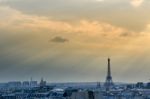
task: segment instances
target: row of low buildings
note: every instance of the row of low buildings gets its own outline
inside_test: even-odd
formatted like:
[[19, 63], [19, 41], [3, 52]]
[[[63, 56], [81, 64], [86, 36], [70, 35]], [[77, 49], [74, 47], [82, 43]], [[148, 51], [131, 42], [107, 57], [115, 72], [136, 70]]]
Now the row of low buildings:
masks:
[[38, 86], [38, 82], [36, 81], [26, 81], [22, 82], [18, 81], [14, 81], [12, 82], [8, 82], [6, 85], [6, 86], [11, 88], [18, 87], [37, 87]]
[[65, 96], [65, 92], [53, 92], [37, 93], [18, 93], [2, 95], [1, 94], [0, 99], [150, 99], [150, 95], [148, 91], [148, 93], [144, 92], [143, 94], [138, 94], [135, 92], [129, 91], [125, 91], [121, 93], [111, 93], [109, 94], [104, 92], [98, 91], [81, 91], [77, 92], [73, 92], [70, 96]]
[[15, 88], [13, 89], [18, 88], [16, 89], [21, 88], [26, 88], [37, 87], [38, 86], [38, 82], [36, 81], [22, 81], [24, 82], [17, 81], [13, 81], [11, 82], [5, 83], [2, 85], [0, 87], [1, 91], [2, 89], [6, 89]]
[[40, 86], [38, 87], [34, 87], [30, 89], [26, 89], [18, 90], [11, 92], [1, 93], [0, 95], [0, 99], [150, 99], [150, 89], [117, 89], [113, 89], [109, 91], [106, 91], [101, 88], [86, 89], [78, 88], [70, 88], [72, 87], [64, 88], [59, 88], [55, 86]]
[[9, 90], [14, 89], [12, 90], [23, 89], [28, 89], [37, 87], [41, 87], [46, 86], [46, 80], [45, 82], [42, 78], [39, 84], [38, 81], [26, 81], [20, 82], [22, 81], [13, 81], [6, 83], [0, 84], [0, 92], [3, 91], [4, 91], [7, 90], [5, 91]]

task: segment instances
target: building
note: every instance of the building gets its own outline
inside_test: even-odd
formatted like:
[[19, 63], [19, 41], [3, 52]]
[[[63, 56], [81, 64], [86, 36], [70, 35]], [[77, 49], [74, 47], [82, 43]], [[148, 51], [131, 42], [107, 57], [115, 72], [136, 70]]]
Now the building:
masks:
[[46, 85], [46, 80], [45, 82], [43, 78], [41, 78], [40, 85], [40, 87], [45, 87]]
[[30, 81], [30, 87], [37, 87], [38, 86], [38, 82], [36, 81]]
[[104, 97], [103, 97], [101, 92], [89, 91], [78, 91], [80, 92], [76, 92], [72, 93], [71, 99], [104, 99]]
[[7, 87], [12, 88], [20, 88], [22, 84], [20, 81], [12, 81], [14, 82], [9, 82], [7, 83]]
[[23, 81], [22, 83], [22, 87], [29, 87], [30, 85], [29, 81]]

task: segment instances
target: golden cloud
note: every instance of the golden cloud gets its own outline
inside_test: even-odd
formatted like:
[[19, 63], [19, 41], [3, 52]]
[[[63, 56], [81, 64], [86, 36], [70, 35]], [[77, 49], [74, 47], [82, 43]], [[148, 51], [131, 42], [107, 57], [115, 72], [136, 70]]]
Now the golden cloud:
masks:
[[[42, 16], [28, 15], [21, 12], [17, 10], [13, 9], [9, 7], [0, 7], [0, 13], [1, 11], [0, 19], [1, 23], [0, 24], [0, 28], [1, 28], [12, 31], [19, 31], [19, 33], [25, 33], [25, 31], [31, 31], [32, 35], [34, 32], [34, 36], [36, 33], [38, 34], [40, 39], [44, 40], [47, 35], [45, 32], [50, 34], [53, 33], [52, 37], [53, 36], [60, 36], [62, 35], [71, 41], [72, 40], [73, 40], [78, 43], [75, 45], [69, 45], [71, 46], [75, 46], [89, 48], [94, 48], [96, 49], [100, 47], [106, 49], [104, 48], [108, 48], [113, 49], [111, 48], [120, 49], [130, 49], [135, 48], [134, 46], [138, 45], [137, 43], [139, 38], [137, 35], [139, 33], [135, 33], [131, 31], [125, 29], [121, 27], [118, 27], [108, 23], [97, 21], [91, 21], [86, 19], [80, 20], [76, 22], [73, 23], [59, 20], [56, 20], [49, 17]], [[55, 33], [59, 33], [59, 35], [55, 35]], [[130, 42], [135, 42], [133, 43]]]
[[27, 15], [20, 12], [16, 10], [9, 7], [0, 7], [0, 10], [1, 14], [0, 19], [1, 23], [0, 24], [0, 28], [12, 29], [21, 30], [25, 30], [38, 31], [42, 31], [46, 30], [51, 32], [52, 31], [64, 33], [77, 33], [82, 35], [82, 34], [93, 37], [96, 36], [114, 37], [118, 37], [119, 36], [123, 33], [127, 33], [129, 32], [125, 29], [111, 25], [112, 24], [96, 21], [91, 21], [84, 19], [79, 21], [75, 23], [66, 22], [52, 19], [47, 17], [41, 16]]
[[133, 5], [135, 7], [139, 7], [144, 1], [145, 0], [131, 0], [131, 5]]

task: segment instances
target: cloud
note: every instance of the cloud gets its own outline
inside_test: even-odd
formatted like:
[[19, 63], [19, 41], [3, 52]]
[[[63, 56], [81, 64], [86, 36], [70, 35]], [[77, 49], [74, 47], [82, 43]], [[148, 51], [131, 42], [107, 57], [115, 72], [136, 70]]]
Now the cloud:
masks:
[[58, 36], [57, 36], [52, 39], [50, 41], [58, 43], [62, 43], [70, 41], [69, 40], [65, 38]]
[[[138, 34], [139, 33], [135, 34], [131, 31], [108, 23], [95, 20], [82, 19], [75, 22], [65, 21], [53, 19], [52, 17], [40, 16], [26, 14], [19, 11], [10, 7], [8, 7], [2, 6], [4, 7], [0, 7], [0, 12], [2, 13], [0, 16], [0, 21], [1, 21], [0, 25], [0, 29], [8, 31], [8, 33], [12, 33], [11, 32], [22, 35], [21, 34], [25, 35], [26, 34], [30, 34], [31, 39], [32, 38], [36, 38], [40, 39], [40, 40], [36, 43], [42, 44], [39, 41], [42, 41], [42, 43], [47, 42], [49, 39], [49, 37], [55, 37], [50, 41], [57, 42], [65, 42], [69, 41], [66, 38], [69, 38], [72, 44], [70, 47], [79, 47], [84, 49], [86, 48], [88, 49], [93, 48], [96, 50], [97, 46], [99, 49], [99, 47], [103, 49], [107, 48], [112, 49], [116, 48], [120, 49], [123, 44], [131, 41], [133, 36]], [[120, 35], [125, 35], [123, 34], [127, 32], [126, 37]], [[32, 42], [34, 41], [34, 40], [30, 43], [32, 44], [37, 42]], [[59, 38], [58, 35], [62, 35]], [[67, 37], [65, 38], [64, 38], [62, 37]], [[87, 53], [89, 53], [88, 50]]]
[[105, 1], [103, 0], [97, 0], [95, 1], [100, 2]]
[[[112, 60], [116, 60], [115, 65], [113, 68], [114, 72], [116, 71], [120, 71], [119, 73], [124, 75], [129, 74], [138, 74], [134, 71], [127, 72], [128, 69], [133, 70], [134, 65], [139, 67], [139, 70], [143, 69], [143, 73], [148, 70], [150, 70], [141, 66], [149, 66], [148, 57], [146, 64], [143, 61], [141, 62], [142, 59], [146, 60], [145, 56], [149, 57], [148, 52], [149, 54], [149, 36], [150, 26], [149, 24], [142, 34], [148, 34], [140, 37], [133, 36], [134, 32], [130, 31], [118, 26], [116, 26], [107, 22], [95, 20], [89, 20], [85, 18], [75, 21], [77, 22], [64, 21], [57, 19], [53, 19], [53, 17], [41, 16], [26, 14], [10, 7], [2, 6], [0, 8], [0, 40], [1, 54], [0, 75], [2, 75], [0, 78], [7, 79], [13, 79], [19, 78], [24, 79], [26, 78], [20, 78], [24, 75], [29, 76], [35, 75], [37, 77], [46, 76], [52, 81], [61, 80], [59, 81], [69, 80], [67, 81], [77, 80], [82, 81], [84, 77], [85, 79], [93, 78], [89, 81], [99, 79], [104, 77], [105, 63], [105, 56], [114, 56]], [[53, 37], [50, 42], [62, 43], [68, 41], [68, 37], [71, 43], [60, 45], [48, 43], [49, 37]], [[94, 72], [90, 78], [89, 72]], [[131, 63], [134, 59], [135, 63]], [[120, 66], [124, 67], [120, 70]], [[145, 79], [145, 75], [143, 75], [143, 79]], [[141, 58], [137, 60], [138, 56]], [[138, 33], [134, 35], [140, 35]], [[136, 63], [140, 61], [140, 64]], [[100, 71], [103, 74], [99, 74]], [[82, 75], [81, 77], [78, 75]], [[142, 77], [138, 78], [141, 79]], [[5, 75], [5, 77], [2, 76]], [[98, 76], [101, 75], [101, 77]]]
[[139, 7], [144, 1], [145, 0], [131, 0], [130, 4], [131, 2], [131, 6], [132, 5], [135, 7]]
[[70, 35], [73, 33], [77, 35], [91, 37], [95, 37], [99, 36], [100, 37], [114, 38], [121, 37], [119, 36], [123, 33], [129, 33], [132, 31], [129, 31], [121, 27], [114, 26], [108, 23], [103, 22], [94, 20], [90, 21], [85, 19], [79, 20], [75, 22], [72, 23], [67, 21], [56, 20], [50, 17], [41, 16], [29, 15], [23, 13], [17, 10], [13, 9], [9, 7], [0, 7], [0, 11], [2, 14], [0, 15], [0, 19], [1, 23], [0, 24], [0, 28], [2, 28], [8, 30], [8, 27], [10, 31], [28, 31], [26, 30], [33, 32], [43, 32], [43, 31], [59, 33]]
[[[0, 3], [4, 3], [9, 2], [12, 0], [0, 0]], [[17, 0], [13, 0], [15, 1]]]
[[[64, 37], [71, 38], [71, 41], [79, 44], [75, 45], [83, 45], [89, 47], [97, 46], [115, 48], [112, 46], [116, 45], [116, 48], [118, 45], [118, 48], [124, 44], [121, 43], [126, 43], [133, 39], [132, 36], [137, 35], [139, 34], [118, 26], [116, 26], [107, 22], [103, 22], [96, 20], [81, 19], [76, 21], [76, 22], [65, 21], [53, 19], [53, 17], [39, 16], [26, 14], [19, 11], [10, 7], [6, 6], [1, 6], [0, 9], [1, 14], [0, 15], [0, 21], [1, 21], [0, 25], [0, 29], [9, 31], [9, 33], [13, 32], [19, 34], [23, 34], [30, 33], [30, 34], [33, 38], [37, 37], [38, 39], [38, 36], [42, 38], [39, 39], [47, 38], [48, 41], [49, 39], [49, 37], [55, 37], [57, 38], [53, 38], [54, 41], [61, 42], [66, 42], [66, 38], [62, 38]], [[56, 35], [60, 35], [63, 37], [56, 37], [58, 36]], [[34, 36], [31, 35], [35, 34], [34, 35]], [[126, 38], [123, 37], [125, 36]]]
[[[24, 13], [32, 15], [43, 16], [55, 18], [57, 20], [73, 21], [75, 22], [78, 20], [83, 20], [81, 19], [103, 21], [107, 23], [128, 29], [136, 31], [138, 31], [138, 32], [142, 30], [149, 20], [150, 15], [149, 12], [150, 9], [148, 0], [145, 0], [142, 7], [138, 8], [138, 10], [136, 11], [130, 6], [132, 1], [134, 0], [105, 0], [100, 3], [99, 3], [95, 0], [43, 0], [45, 1], [39, 0], [7, 0], [7, 2], [2, 4], [2, 5], [6, 5], [18, 10]], [[38, 6], [39, 4], [40, 6], [40, 7]], [[138, 16], [140, 17], [135, 17]]]

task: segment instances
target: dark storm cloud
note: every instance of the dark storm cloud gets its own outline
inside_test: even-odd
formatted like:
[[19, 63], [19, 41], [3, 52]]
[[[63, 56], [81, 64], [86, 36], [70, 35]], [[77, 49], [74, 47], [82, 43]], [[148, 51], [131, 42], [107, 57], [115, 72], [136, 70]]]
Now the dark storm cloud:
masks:
[[65, 38], [58, 36], [55, 37], [50, 40], [51, 42], [62, 43], [70, 41], [69, 40]]

